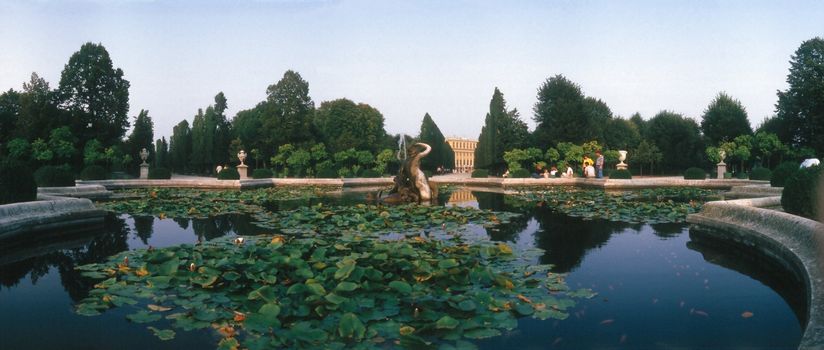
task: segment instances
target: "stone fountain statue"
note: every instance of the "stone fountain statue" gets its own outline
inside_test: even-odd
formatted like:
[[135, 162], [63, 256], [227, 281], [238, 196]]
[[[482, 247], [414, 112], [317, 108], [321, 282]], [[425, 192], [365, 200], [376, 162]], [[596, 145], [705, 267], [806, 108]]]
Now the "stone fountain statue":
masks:
[[[401, 166], [398, 174], [394, 179], [394, 186], [387, 196], [381, 199], [382, 202], [391, 203], [413, 203], [428, 202], [434, 197], [425, 174], [420, 168], [420, 161], [431, 152], [431, 146], [424, 143], [415, 143], [407, 149], [402, 149], [399, 153], [399, 160], [401, 160]], [[401, 159], [402, 154], [406, 159]], [[406, 145], [403, 141], [400, 145]]]
[[726, 165], [724, 161], [726, 157], [726, 152], [722, 149], [718, 151], [718, 154], [720, 161], [717, 165], [717, 179], [724, 179], [724, 175], [726, 172]]

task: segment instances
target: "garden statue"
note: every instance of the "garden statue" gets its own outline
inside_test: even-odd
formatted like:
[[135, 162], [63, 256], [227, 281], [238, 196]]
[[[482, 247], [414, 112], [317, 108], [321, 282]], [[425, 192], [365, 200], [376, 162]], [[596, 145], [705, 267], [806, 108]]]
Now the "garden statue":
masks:
[[[424, 143], [415, 143], [403, 152], [408, 157], [401, 160], [401, 166], [398, 174], [394, 179], [394, 186], [387, 197], [381, 198], [378, 196], [382, 202], [393, 203], [429, 202], [433, 198], [432, 191], [429, 185], [427, 177], [420, 168], [421, 159], [426, 156], [431, 152], [431, 146]], [[399, 151], [399, 159], [401, 154]]]
[[240, 160], [240, 165], [245, 165], [244, 162], [247, 157], [247, 155], [245, 151], [244, 150], [240, 150], [237, 155], [239, 160]]
[[624, 161], [626, 160], [628, 151], [624, 150], [619, 150], [619, 159], [620, 163], [616, 165], [616, 168], [620, 170], [626, 170], [628, 166]]
[[146, 148], [142, 148], [139, 153], [139, 156], [142, 161], [140, 165], [140, 169], [139, 176], [140, 179], [148, 179], [149, 165], [146, 161], [149, 155], [149, 153]]
[[726, 172], [726, 163], [725, 165], [724, 160], [726, 157], [726, 152], [722, 149], [718, 150], [718, 155], [720, 160], [718, 164], [717, 165], [717, 179], [724, 179], [724, 175]]
[[247, 154], [244, 150], [240, 150], [237, 155], [238, 159], [240, 160], [240, 164], [237, 167], [240, 179], [243, 180], [248, 178], [248, 166], [244, 164], [245, 159], [247, 158]]
[[140, 152], [139, 153], [140, 158], [142, 161], [141, 165], [149, 165], [146, 163], [147, 157], [148, 159], [149, 154], [146, 148], [142, 148]]

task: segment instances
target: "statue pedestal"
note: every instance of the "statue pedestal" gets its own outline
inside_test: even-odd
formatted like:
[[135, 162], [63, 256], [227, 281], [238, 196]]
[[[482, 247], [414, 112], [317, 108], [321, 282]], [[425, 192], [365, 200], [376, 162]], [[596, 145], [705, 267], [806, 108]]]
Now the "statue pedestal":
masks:
[[724, 179], [724, 175], [726, 172], [726, 164], [723, 162], [721, 162], [717, 164], [717, 179]]
[[628, 167], [628, 165], [624, 163], [620, 163], [616, 165], [617, 170], [626, 170]]
[[244, 164], [242, 164], [237, 166], [237, 170], [239, 174], [239, 178], [242, 180], [244, 179], [248, 179], [248, 166]]
[[141, 164], [140, 167], [140, 179], [148, 179], [149, 167], [149, 165], [147, 164]]

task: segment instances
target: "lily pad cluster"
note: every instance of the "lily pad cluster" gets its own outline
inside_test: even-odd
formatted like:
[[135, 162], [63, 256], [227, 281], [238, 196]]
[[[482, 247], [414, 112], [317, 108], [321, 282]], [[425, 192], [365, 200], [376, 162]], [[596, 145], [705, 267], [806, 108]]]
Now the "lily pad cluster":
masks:
[[657, 223], [684, 222], [688, 214], [698, 212], [706, 201], [720, 198], [717, 192], [710, 190], [694, 188], [670, 188], [648, 189], [637, 191], [610, 192], [596, 189], [583, 189], [553, 188], [548, 190], [536, 191], [521, 191], [515, 195], [515, 200], [521, 206], [534, 205], [543, 206], [566, 215], [588, 219], [599, 219], [635, 223]]
[[168, 188], [154, 189], [138, 189], [122, 191], [118, 191], [117, 195], [123, 199], [99, 202], [95, 205], [102, 209], [120, 213], [126, 213], [134, 215], [152, 215], [160, 217], [181, 218], [202, 218], [233, 213], [249, 213], [262, 211], [261, 207], [278, 200], [284, 200], [313, 197], [338, 188], [334, 187], [321, 187], [308, 186], [304, 187], [278, 187], [243, 191], [233, 190], [212, 191], [208, 190]]
[[[383, 240], [346, 234], [333, 238], [248, 237], [216, 240], [200, 244], [124, 252], [103, 263], [80, 266], [83, 276], [100, 281], [76, 307], [78, 314], [92, 316], [114, 307], [128, 307], [135, 311], [126, 317], [133, 322], [154, 324], [147, 328], [161, 340], [173, 339], [176, 330], [214, 329], [221, 337], [218, 346], [225, 349], [286, 347], [301, 348], [341, 348], [345, 347], [382, 348], [396, 346], [429, 348], [435, 346], [473, 348], [470, 340], [496, 336], [516, 327], [518, 317], [565, 319], [576, 298], [595, 296], [590, 290], [569, 291], [561, 275], [549, 272], [549, 266], [531, 264], [537, 251], [513, 254], [512, 248], [502, 243], [466, 244], [456, 238], [447, 241], [430, 239], [420, 236], [395, 240]], [[173, 329], [161, 329], [156, 323], [169, 323]]]
[[384, 232], [412, 232], [434, 227], [449, 231], [454, 230], [465, 224], [472, 223], [486, 225], [496, 225], [509, 222], [510, 218], [519, 214], [503, 212], [496, 212], [468, 207], [446, 206], [423, 206], [415, 204], [397, 205], [392, 206], [359, 204], [352, 206], [327, 206], [321, 204], [287, 211], [257, 213], [252, 216], [257, 220], [254, 225], [291, 234], [309, 234], [313, 233], [330, 234], [341, 232], [377, 233]]

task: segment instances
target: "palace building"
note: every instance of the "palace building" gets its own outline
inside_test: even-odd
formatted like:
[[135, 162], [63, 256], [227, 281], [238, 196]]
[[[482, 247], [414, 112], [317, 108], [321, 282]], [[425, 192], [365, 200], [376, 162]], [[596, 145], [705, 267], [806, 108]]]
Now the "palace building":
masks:
[[446, 142], [450, 145], [454, 152], [455, 157], [454, 172], [461, 173], [471, 172], [474, 168], [474, 152], [479, 141], [464, 138], [452, 137], [447, 137]]

